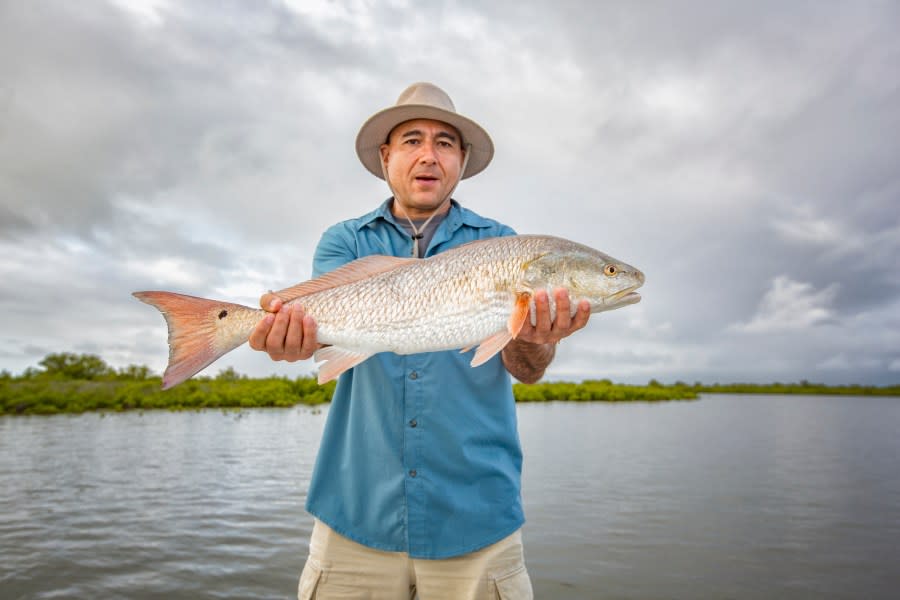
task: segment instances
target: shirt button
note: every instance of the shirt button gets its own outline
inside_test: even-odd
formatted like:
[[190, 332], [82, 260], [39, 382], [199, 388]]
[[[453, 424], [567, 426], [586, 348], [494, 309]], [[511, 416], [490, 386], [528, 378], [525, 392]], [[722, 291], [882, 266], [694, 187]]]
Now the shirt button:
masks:
[[414, 478], [417, 476], [417, 472], [414, 468], [413, 470], [410, 470], [409, 473], [410, 477]]
[[418, 378], [418, 375], [416, 371], [412, 371], [409, 376], [410, 379], [415, 380]]
[[417, 421], [416, 419], [412, 419], [409, 423], [410, 427], [414, 428], [417, 427]]

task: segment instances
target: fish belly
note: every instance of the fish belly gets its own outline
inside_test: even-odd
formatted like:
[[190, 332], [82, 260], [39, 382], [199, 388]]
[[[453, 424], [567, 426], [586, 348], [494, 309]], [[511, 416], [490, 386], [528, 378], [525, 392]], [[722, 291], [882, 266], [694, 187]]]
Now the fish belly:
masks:
[[342, 319], [325, 315], [317, 316], [314, 309], [310, 311], [317, 322], [317, 333], [319, 342], [354, 351], [372, 353], [388, 351], [400, 354], [409, 354], [462, 348], [476, 345], [485, 339], [507, 327], [511, 309], [508, 294], [496, 294], [495, 298], [466, 305], [450, 303], [426, 306], [418, 312], [385, 310], [381, 307], [374, 305], [365, 310], [358, 310]]

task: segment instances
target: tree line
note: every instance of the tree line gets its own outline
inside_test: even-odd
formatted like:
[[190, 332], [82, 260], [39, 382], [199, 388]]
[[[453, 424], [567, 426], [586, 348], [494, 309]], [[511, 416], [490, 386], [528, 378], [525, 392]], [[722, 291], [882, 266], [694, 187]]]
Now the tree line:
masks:
[[[49, 353], [34, 367], [30, 367], [19, 375], [0, 370], [0, 414], [43, 414], [156, 409], [179, 410], [213, 408], [288, 407], [299, 404], [316, 405], [330, 402], [336, 383], [319, 385], [314, 377], [280, 377], [250, 378], [229, 367], [212, 376], [197, 376], [166, 391], [161, 390], [161, 377], [146, 366], [133, 364], [119, 369], [112, 368], [97, 354]], [[572, 401], [647, 402], [696, 399], [700, 393], [900, 395], [900, 385], [887, 387], [857, 386], [831, 386], [805, 381], [783, 384], [687, 384], [683, 382], [664, 384], [652, 379], [645, 385], [624, 385], [604, 379], [573, 382], [545, 382], [532, 385], [514, 384], [513, 389], [516, 402]]]

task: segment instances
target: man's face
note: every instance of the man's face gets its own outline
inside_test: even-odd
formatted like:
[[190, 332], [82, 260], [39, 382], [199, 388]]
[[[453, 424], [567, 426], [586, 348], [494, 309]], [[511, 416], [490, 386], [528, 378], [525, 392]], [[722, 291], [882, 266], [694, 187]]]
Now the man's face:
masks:
[[426, 218], [438, 207], [459, 179], [463, 157], [461, 137], [454, 127], [439, 121], [422, 119], [403, 122], [390, 132], [388, 143], [381, 145], [381, 156], [397, 201], [402, 205], [410, 218]]

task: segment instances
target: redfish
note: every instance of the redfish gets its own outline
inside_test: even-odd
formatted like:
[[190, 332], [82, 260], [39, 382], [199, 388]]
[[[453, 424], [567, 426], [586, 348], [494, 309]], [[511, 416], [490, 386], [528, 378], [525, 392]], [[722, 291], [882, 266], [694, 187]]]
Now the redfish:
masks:
[[[318, 342], [326, 345], [315, 353], [319, 384], [333, 379], [376, 353], [388, 351], [401, 354], [476, 348], [470, 366], [478, 367], [503, 349], [519, 332], [528, 318], [533, 322], [534, 292], [541, 289], [567, 288], [573, 315], [580, 300], [589, 300], [592, 314], [636, 303], [642, 298], [634, 291], [644, 283], [644, 274], [636, 268], [586, 246], [554, 236], [519, 235], [475, 241], [425, 259], [365, 256], [322, 276], [274, 293], [287, 304], [299, 303], [316, 322]], [[228, 352], [244, 343], [267, 312], [242, 305], [162, 291], [141, 291], [133, 295], [160, 310], [168, 325], [169, 362], [163, 377], [164, 390], [186, 380]], [[551, 316], [556, 314], [551, 292]]]

